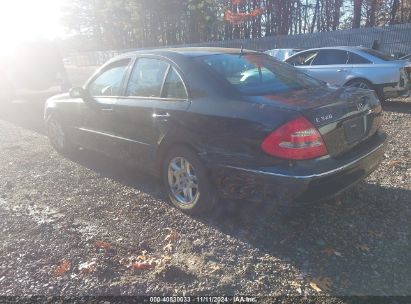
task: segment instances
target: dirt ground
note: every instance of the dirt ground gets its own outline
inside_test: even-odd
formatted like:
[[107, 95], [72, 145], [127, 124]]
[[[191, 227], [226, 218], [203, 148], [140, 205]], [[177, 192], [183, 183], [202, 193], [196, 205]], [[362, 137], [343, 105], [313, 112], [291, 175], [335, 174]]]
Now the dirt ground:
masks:
[[372, 175], [341, 198], [312, 205], [286, 216], [275, 214], [267, 216], [250, 203], [222, 201], [218, 211], [205, 217], [189, 217], [168, 204], [159, 181], [145, 174], [107, 157], [83, 150], [67, 158], [53, 151], [45, 135], [42, 117], [45, 94], [30, 94], [0, 110], [0, 296], [45, 295], [49, 296], [114, 295], [311, 295], [326, 294], [334, 296], [347, 295], [411, 296], [411, 101], [390, 101], [385, 104], [384, 127], [389, 136], [388, 146], [383, 163]]

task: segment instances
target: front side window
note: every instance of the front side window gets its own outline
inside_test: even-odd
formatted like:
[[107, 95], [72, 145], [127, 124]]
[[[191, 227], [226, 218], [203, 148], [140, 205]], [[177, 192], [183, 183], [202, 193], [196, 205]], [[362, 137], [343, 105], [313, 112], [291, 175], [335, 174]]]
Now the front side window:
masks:
[[181, 78], [174, 68], [170, 68], [169, 72], [165, 81], [163, 89], [162, 97], [166, 98], [179, 99], [187, 99], [187, 94], [186, 89], [183, 82]]
[[286, 62], [294, 66], [307, 66], [311, 65], [311, 64], [316, 57], [318, 53], [318, 51], [311, 51], [307, 52], [304, 52], [294, 56], [286, 60]]
[[338, 50], [321, 50], [312, 63], [312, 65], [337, 65], [346, 64], [348, 59], [347, 52], [348, 51]]
[[135, 65], [130, 78], [127, 88], [126, 95], [129, 96], [152, 97], [160, 97], [161, 89], [164, 80], [165, 74], [167, 70], [169, 65], [165, 62], [157, 59], [145, 58], [140, 58]]
[[267, 55], [250, 53], [245, 55], [233, 54], [224, 54], [200, 56], [195, 59], [207, 67], [211, 72], [221, 76], [243, 94], [248, 95], [256, 95], [295, 90], [320, 86], [321, 83], [287, 64], [274, 60]]
[[88, 87], [89, 92], [91, 96], [118, 96], [121, 94], [122, 88], [123, 79], [127, 68], [130, 61], [130, 59], [126, 59], [115, 62], [111, 64], [98, 76], [94, 79]]

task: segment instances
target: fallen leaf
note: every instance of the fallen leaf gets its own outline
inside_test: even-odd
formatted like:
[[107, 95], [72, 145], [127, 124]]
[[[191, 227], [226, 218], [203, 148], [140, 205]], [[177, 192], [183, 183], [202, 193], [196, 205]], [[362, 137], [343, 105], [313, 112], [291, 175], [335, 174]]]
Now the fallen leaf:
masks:
[[[310, 285], [311, 287], [317, 291], [328, 291], [332, 286], [333, 285], [333, 281], [329, 278], [327, 277], [323, 277], [325, 278], [315, 278], [311, 280]], [[320, 290], [317, 290], [318, 289]]]
[[96, 241], [95, 243], [95, 247], [100, 249], [104, 249], [106, 250], [111, 248], [111, 246], [108, 242], [100, 241]]
[[328, 255], [335, 255], [339, 257], [343, 257], [343, 255], [339, 252], [337, 251], [333, 248], [325, 248], [320, 251], [320, 252], [324, 253]]
[[172, 260], [172, 257], [168, 255], [164, 256], [164, 254], [158, 261], [159, 264], [165, 264]]
[[352, 285], [351, 281], [348, 279], [342, 279], [340, 282], [340, 287], [345, 289], [351, 287]]
[[356, 247], [362, 251], [364, 251], [369, 252], [370, 250], [370, 248], [365, 244], [360, 244], [356, 246]]
[[173, 249], [173, 247], [171, 243], [167, 244], [167, 245], [163, 247], [163, 250], [168, 251], [172, 251]]
[[132, 263], [130, 268], [134, 270], [146, 270], [154, 268], [156, 265], [156, 263], [151, 261], [146, 261], [142, 262], [136, 262]]
[[124, 266], [126, 266], [130, 264], [130, 260], [127, 258], [121, 258], [119, 261], [120, 264]]
[[145, 260], [146, 259], [145, 255], [140, 255], [136, 258], [139, 260]]
[[216, 264], [212, 264], [210, 267], [211, 271], [210, 271], [211, 273], [218, 272], [221, 268], [220, 266]]
[[174, 231], [171, 232], [171, 233], [166, 236], [165, 241], [171, 242], [175, 242], [178, 238], [178, 234]]
[[395, 165], [399, 164], [403, 162], [400, 160], [391, 160], [388, 162], [388, 166], [397, 166]]
[[332, 248], [325, 248], [323, 249], [319, 252], [324, 253], [328, 255], [332, 255], [335, 254], [335, 250]]
[[336, 251], [334, 251], [334, 255], [341, 257], [343, 256], [340, 252]]
[[322, 292], [322, 290], [318, 287], [316, 283], [312, 282], [309, 283], [311, 287], [312, 288], [316, 291], [318, 292]]
[[382, 238], [383, 236], [383, 232], [379, 231], [369, 230], [368, 233], [370, 236], [378, 238]]
[[64, 260], [58, 265], [57, 266], [54, 270], [54, 276], [61, 276], [65, 273], [70, 269], [71, 265], [70, 261], [66, 260]]
[[78, 270], [83, 274], [89, 274], [94, 272], [96, 267], [96, 262], [94, 261], [90, 261], [92, 262], [87, 262], [80, 264]]
[[295, 288], [300, 288], [301, 286], [301, 285], [299, 282], [295, 281], [291, 281], [290, 285]]

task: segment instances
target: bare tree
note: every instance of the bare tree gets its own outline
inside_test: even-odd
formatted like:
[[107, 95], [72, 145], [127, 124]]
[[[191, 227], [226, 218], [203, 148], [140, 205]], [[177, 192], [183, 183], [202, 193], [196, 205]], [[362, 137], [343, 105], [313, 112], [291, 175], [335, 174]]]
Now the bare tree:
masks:
[[341, 15], [341, 9], [343, 2], [343, 0], [335, 0], [334, 13], [333, 21], [332, 30], [336, 30], [339, 28]]
[[366, 27], [372, 27], [376, 25], [376, 16], [377, 4], [377, 0], [368, 0], [367, 3], [367, 12]]
[[314, 32], [315, 25], [318, 18], [319, 10], [320, 0], [316, 0], [316, 4], [315, 6], [314, 13], [311, 25], [310, 33]]
[[352, 28], [359, 28], [361, 24], [361, 17], [363, 0], [353, 0], [353, 19]]
[[393, 0], [392, 6], [390, 14], [390, 24], [394, 24], [395, 22], [396, 17], [400, 4], [400, 0]]

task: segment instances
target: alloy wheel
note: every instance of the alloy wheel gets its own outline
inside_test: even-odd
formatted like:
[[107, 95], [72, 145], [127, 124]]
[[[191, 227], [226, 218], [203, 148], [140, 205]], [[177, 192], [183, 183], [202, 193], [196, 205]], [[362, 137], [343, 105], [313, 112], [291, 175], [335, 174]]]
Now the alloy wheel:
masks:
[[364, 89], [371, 89], [367, 83], [362, 81], [358, 81], [358, 82], [351, 83], [353, 84], [350, 86], [359, 88]]
[[188, 160], [182, 157], [174, 157], [170, 162], [168, 168], [168, 182], [171, 192], [178, 204], [179, 204], [183, 207], [195, 204], [199, 197], [198, 179], [195, 173], [194, 167], [190, 163]]

